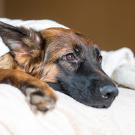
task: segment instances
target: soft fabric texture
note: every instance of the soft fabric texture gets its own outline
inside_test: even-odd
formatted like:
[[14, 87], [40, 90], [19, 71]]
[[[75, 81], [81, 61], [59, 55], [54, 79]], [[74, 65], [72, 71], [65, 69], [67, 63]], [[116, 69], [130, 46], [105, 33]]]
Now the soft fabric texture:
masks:
[[108, 52], [102, 51], [103, 58], [102, 67], [105, 72], [116, 82], [120, 85], [125, 86], [123, 87], [127, 87], [135, 90], [135, 60], [133, 52], [128, 48], [122, 48], [115, 51], [112, 51]]
[[[90, 107], [84, 105], [76, 101], [70, 97], [66, 95], [59, 92], [56, 92], [59, 99], [56, 106], [54, 110], [47, 113], [46, 114], [38, 112], [33, 112], [31, 109], [24, 96], [18, 89], [8, 85], [4, 84], [0, 84], [0, 135], [135, 135], [135, 91], [131, 90], [131, 89], [135, 89], [135, 62], [133, 52], [127, 48], [123, 48], [118, 50], [109, 52], [102, 52], [103, 56], [103, 62], [102, 66], [106, 73], [111, 77], [119, 84], [125, 87], [132, 88], [129, 89], [119, 88], [120, 93], [109, 109], [97, 109]], [[32, 27], [38, 30], [42, 29], [47, 28], [47, 25], [57, 23], [52, 21], [47, 20], [47, 24], [45, 20], [37, 21], [28, 21], [24, 22], [20, 20], [0, 19], [0, 21], [4, 21], [8, 23], [20, 26], [21, 25], [25, 25], [29, 24], [31, 28]], [[1, 48], [0, 54], [1, 56], [9, 51], [1, 41], [0, 43]], [[63, 25], [57, 24], [61, 27], [65, 27]], [[52, 25], [49, 26], [52, 27]]]
[[0, 108], [1, 106], [0, 113], [0, 135], [135, 135], [135, 92], [127, 89], [119, 89], [120, 93], [109, 109], [97, 109], [90, 107], [84, 105], [76, 101], [68, 96], [61, 93], [57, 92], [59, 99], [57, 103], [56, 108], [52, 111], [48, 112], [47, 114], [43, 114], [39, 112], [35, 113], [32, 112], [22, 93], [15, 88], [7, 85], [1, 84], [0, 87]]

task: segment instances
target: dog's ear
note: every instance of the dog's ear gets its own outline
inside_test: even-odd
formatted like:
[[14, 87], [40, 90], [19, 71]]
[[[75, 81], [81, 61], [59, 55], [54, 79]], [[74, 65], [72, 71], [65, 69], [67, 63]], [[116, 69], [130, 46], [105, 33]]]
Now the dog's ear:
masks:
[[0, 23], [0, 35], [3, 40], [3, 41], [8, 47], [11, 51], [12, 53], [29, 54], [29, 55], [33, 53], [31, 52], [35, 50], [39, 50], [43, 47], [41, 46], [42, 44], [42, 38], [39, 32], [37, 32], [32, 29], [30, 29], [22, 27], [15, 27], [5, 23], [1, 22]]

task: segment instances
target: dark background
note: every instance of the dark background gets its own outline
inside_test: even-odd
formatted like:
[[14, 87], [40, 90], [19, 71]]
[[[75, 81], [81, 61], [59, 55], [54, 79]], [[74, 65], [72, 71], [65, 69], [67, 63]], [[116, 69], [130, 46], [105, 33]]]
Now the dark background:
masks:
[[87, 35], [92, 39], [98, 44], [99, 44], [102, 49], [109, 50], [116, 49], [122, 47], [128, 47], [135, 51], [135, 0], [21, 0], [0, 0], [0, 17], [18, 18], [25, 19], [50, 19], [55, 20], [67, 26], [78, 30]]

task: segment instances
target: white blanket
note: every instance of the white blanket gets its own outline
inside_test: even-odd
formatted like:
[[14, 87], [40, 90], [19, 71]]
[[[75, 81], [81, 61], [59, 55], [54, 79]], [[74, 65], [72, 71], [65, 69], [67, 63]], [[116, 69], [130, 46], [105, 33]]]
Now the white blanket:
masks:
[[121, 49], [114, 51], [107, 52], [103, 51], [102, 50], [103, 59], [102, 66], [104, 71], [116, 82], [120, 85], [133, 89], [135, 89], [135, 60], [133, 52], [128, 48], [121, 48]]
[[[132, 90], [120, 88], [120, 94], [113, 103], [113, 105], [108, 109], [97, 109], [83, 105], [83, 104], [79, 103], [70, 97], [61, 93], [57, 92], [59, 99], [55, 109], [47, 114], [43, 114], [39, 112], [35, 113], [32, 112], [23, 95], [20, 91], [13, 87], [5, 84], [0, 84], [0, 135], [135, 135], [135, 92]], [[135, 65], [134, 56], [131, 50], [127, 48], [124, 48], [116, 51], [106, 52], [102, 52], [103, 56], [103, 67], [106, 73], [111, 77], [119, 84], [130, 88], [135, 89]], [[30, 25], [36, 27], [41, 26], [38, 30], [43, 29], [45, 24], [45, 20], [35, 22], [37, 21], [28, 21]], [[15, 21], [17, 20], [12, 21], [7, 19], [0, 19], [12, 24], [17, 25], [26, 24], [28, 23], [19, 20]], [[3, 51], [0, 52], [1, 55], [9, 51], [8, 48], [4, 49], [4, 45], [1, 41], [0, 46], [3, 46]], [[55, 21], [52, 26], [56, 25]], [[61, 27], [65, 26], [57, 24]]]
[[25, 98], [21, 92], [10, 86], [0, 84], [0, 89], [0, 135], [135, 135], [135, 92], [127, 89], [119, 89], [120, 93], [118, 97], [114, 102], [112, 106], [108, 109], [97, 109], [90, 107], [84, 105], [61, 93], [57, 93], [59, 99], [56, 107], [53, 111], [46, 114], [42, 114], [38, 112], [37, 115], [33, 113], [25, 100]]

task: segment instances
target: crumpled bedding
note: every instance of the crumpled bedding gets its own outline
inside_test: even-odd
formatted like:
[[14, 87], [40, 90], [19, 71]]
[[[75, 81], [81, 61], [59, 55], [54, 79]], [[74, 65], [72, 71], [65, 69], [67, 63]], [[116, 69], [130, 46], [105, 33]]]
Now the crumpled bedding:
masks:
[[[129, 48], [123, 48], [118, 50], [109, 52], [102, 51], [103, 59], [103, 63], [102, 65], [105, 72], [119, 85], [125, 87], [129, 88], [131, 89], [119, 88], [120, 93], [109, 109], [98, 109], [86, 106], [76, 101], [70, 97], [66, 95], [59, 92], [56, 92], [59, 99], [55, 108], [55, 109], [45, 114], [38, 112], [33, 112], [31, 109], [24, 96], [18, 89], [8, 85], [4, 84], [0, 84], [0, 135], [61, 135], [135, 135], [135, 91], [132, 89], [135, 89], [135, 65], [134, 54]], [[42, 20], [37, 23], [36, 21], [30, 21], [29, 25], [40, 26], [40, 29], [44, 28], [45, 20]], [[0, 19], [10, 23], [14, 23], [14, 25], [20, 24], [27, 24], [27, 22], [19, 20]], [[9, 51], [8, 48], [1, 50], [0, 56]], [[0, 44], [1, 48], [5, 47], [1, 40]], [[60, 27], [64, 27], [63, 25]]]
[[119, 85], [125, 87], [130, 88], [135, 90], [135, 61], [134, 54], [131, 49], [127, 48], [123, 48], [113, 51], [108, 52], [102, 51], [103, 58], [102, 67], [103, 69], [106, 73], [107, 74]]

